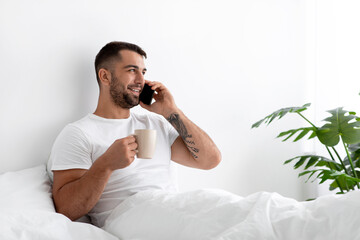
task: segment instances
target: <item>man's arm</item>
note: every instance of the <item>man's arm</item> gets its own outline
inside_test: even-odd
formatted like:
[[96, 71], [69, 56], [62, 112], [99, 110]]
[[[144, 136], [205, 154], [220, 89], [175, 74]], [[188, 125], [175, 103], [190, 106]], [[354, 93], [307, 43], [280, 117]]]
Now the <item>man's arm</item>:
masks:
[[167, 119], [172, 125], [176, 129], [180, 136], [176, 139], [172, 146], [172, 160], [180, 164], [191, 167], [203, 169], [207, 170], [216, 167], [220, 163], [221, 159], [221, 154], [217, 147], [209, 136], [201, 129], [187, 118], [180, 110], [171, 114]]
[[100, 165], [101, 161], [95, 162], [89, 170], [77, 169], [54, 171], [53, 197], [57, 212], [62, 214], [68, 217], [72, 220], [76, 220], [86, 214], [92, 209], [99, 199], [111, 174], [110, 170], [98, 165]]
[[150, 106], [140, 103], [142, 107], [148, 110], [159, 114], [165, 117], [179, 133], [179, 137], [176, 139], [171, 148], [172, 152], [171, 157], [172, 160], [180, 164], [191, 167], [203, 169], [210, 169], [215, 167], [221, 162], [221, 154], [218, 148], [207, 134], [187, 118], [183, 112], [179, 109], [177, 107], [172, 96], [167, 88], [159, 82], [155, 82], [145, 81], [157, 92], [154, 96], [155, 102]]
[[57, 171], [53, 171], [54, 175], [53, 184], [53, 198], [57, 212], [61, 213], [73, 220], [75, 220], [88, 213], [95, 205], [98, 201], [109, 179], [111, 174], [114, 170], [124, 168], [130, 165], [134, 161], [135, 151], [137, 147], [134, 136], [130, 136], [125, 138], [116, 140], [108, 149], [105, 153], [96, 160], [89, 170], [76, 169]]

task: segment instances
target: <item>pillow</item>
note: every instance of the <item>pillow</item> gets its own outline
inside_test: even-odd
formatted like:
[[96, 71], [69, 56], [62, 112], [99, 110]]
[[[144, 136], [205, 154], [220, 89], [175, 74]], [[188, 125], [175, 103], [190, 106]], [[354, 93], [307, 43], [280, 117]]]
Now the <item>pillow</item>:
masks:
[[24, 169], [19, 171], [7, 172], [0, 174], [0, 209], [8, 210], [15, 209], [17, 210], [22, 209], [26, 209], [51, 211], [55, 211], [55, 210], [51, 195], [51, 185], [49, 177], [46, 170], [46, 166], [44, 164], [32, 168]]

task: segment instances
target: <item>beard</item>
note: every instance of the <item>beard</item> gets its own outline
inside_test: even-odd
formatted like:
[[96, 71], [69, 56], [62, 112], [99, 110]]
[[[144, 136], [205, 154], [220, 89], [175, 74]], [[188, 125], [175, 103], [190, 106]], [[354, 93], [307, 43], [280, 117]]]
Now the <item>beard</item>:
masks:
[[130, 109], [131, 108], [138, 105], [139, 103], [139, 97], [127, 92], [127, 88], [118, 81], [118, 80], [113, 73], [113, 81], [111, 81], [110, 88], [110, 93], [112, 100], [115, 104], [116, 105], [122, 108]]

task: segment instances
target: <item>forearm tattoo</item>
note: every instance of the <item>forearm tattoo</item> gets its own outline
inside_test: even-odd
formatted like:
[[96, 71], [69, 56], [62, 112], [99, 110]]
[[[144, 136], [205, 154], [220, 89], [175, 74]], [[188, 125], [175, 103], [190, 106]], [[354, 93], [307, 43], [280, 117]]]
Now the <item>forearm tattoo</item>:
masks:
[[197, 159], [199, 150], [198, 148], [195, 148], [195, 143], [192, 139], [192, 135], [188, 133], [186, 127], [183, 122], [180, 118], [179, 114], [173, 113], [167, 119], [170, 123], [177, 131], [183, 140], [185, 144], [189, 150], [193, 157], [193, 158]]

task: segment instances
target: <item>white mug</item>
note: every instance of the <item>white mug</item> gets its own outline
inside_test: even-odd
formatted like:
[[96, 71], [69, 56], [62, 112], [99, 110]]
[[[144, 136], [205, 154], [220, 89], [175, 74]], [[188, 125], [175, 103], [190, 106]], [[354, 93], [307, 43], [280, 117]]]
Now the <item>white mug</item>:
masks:
[[150, 129], [136, 129], [134, 135], [136, 139], [138, 146], [137, 150], [137, 154], [136, 154], [138, 158], [149, 159], [153, 157], [155, 151], [156, 143], [156, 130]]

